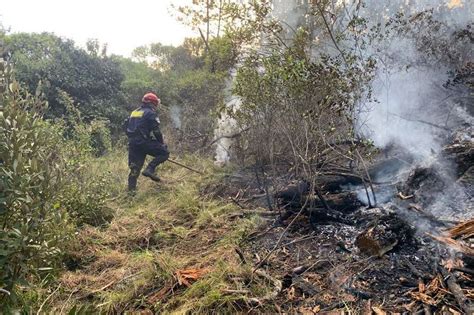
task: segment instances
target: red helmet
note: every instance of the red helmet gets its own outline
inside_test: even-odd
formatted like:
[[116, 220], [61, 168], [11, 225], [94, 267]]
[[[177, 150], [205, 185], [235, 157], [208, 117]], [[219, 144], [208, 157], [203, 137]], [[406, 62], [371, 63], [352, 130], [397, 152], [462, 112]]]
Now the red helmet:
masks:
[[144, 103], [151, 103], [157, 106], [160, 104], [160, 99], [153, 93], [148, 93], [143, 96], [142, 101]]

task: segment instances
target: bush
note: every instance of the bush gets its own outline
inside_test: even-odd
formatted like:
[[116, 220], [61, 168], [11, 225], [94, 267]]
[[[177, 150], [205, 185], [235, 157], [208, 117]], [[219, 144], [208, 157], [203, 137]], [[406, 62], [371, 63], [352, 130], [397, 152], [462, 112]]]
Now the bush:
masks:
[[53, 271], [61, 261], [62, 254], [73, 232], [68, 214], [62, 206], [55, 202], [55, 195], [63, 183], [63, 161], [60, 155], [61, 130], [45, 122], [41, 115], [46, 104], [42, 100], [39, 91], [34, 96], [21, 89], [18, 83], [14, 82], [1, 96], [2, 106], [0, 114], [0, 238], [0, 289], [0, 304], [7, 306], [13, 303], [18, 303], [18, 285], [23, 285], [33, 278]]
[[59, 193], [58, 201], [61, 206], [66, 209], [71, 216], [75, 219], [77, 225], [90, 224], [88, 225], [98, 226], [108, 222], [113, 218], [113, 211], [106, 204], [106, 200], [110, 194], [107, 186], [108, 182], [105, 176], [101, 176], [98, 174], [91, 174], [86, 169], [75, 176], [68, 185], [64, 186]]
[[[72, 114], [54, 124], [43, 119], [43, 114], [47, 104], [44, 100], [40, 86], [33, 96], [18, 83], [14, 80], [0, 95], [0, 275], [0, 303], [6, 310], [24, 304], [22, 290], [59, 270], [62, 266], [64, 254], [74, 241], [73, 237], [76, 225], [88, 224], [99, 225], [112, 219], [112, 210], [105, 205], [109, 195], [107, 177], [103, 174], [91, 170], [90, 166], [93, 156], [103, 154], [111, 149], [110, 134], [104, 121], [94, 121], [90, 124], [86, 124]], [[72, 106], [69, 97], [64, 93], [62, 98]]]
[[[356, 105], [360, 98], [367, 92], [364, 86], [371, 80], [374, 67], [373, 61], [356, 59], [347, 63], [341, 58], [322, 54], [316, 59], [306, 50], [308, 39], [304, 31], [298, 33], [290, 47], [270, 50], [267, 55], [255, 54], [248, 57], [238, 71], [234, 92], [242, 98], [242, 104], [230, 113], [241, 126], [250, 128], [245, 137], [246, 154], [252, 163], [290, 166], [298, 173], [305, 173], [311, 169], [318, 169], [331, 163], [343, 161], [343, 165], [354, 158], [351, 152], [354, 148], [356, 135], [353, 127]], [[338, 143], [349, 143], [344, 147], [337, 147]]]
[[113, 217], [110, 209], [106, 207], [105, 202], [109, 195], [107, 187], [107, 181], [105, 175], [100, 173], [94, 173], [89, 169], [93, 158], [98, 156], [102, 156], [111, 150], [111, 139], [109, 130], [106, 121], [100, 120], [94, 120], [89, 124], [84, 122], [72, 99], [67, 93], [62, 91], [60, 94], [61, 102], [67, 110], [68, 115], [59, 124], [65, 126], [65, 133], [66, 140], [63, 141], [62, 147], [62, 151], [66, 164], [65, 184], [58, 192], [58, 201], [76, 221], [78, 225], [86, 224], [95, 225], [99, 225], [108, 221]]
[[71, 146], [70, 150], [74, 150], [75, 157], [71, 156], [70, 157], [72, 161], [88, 159], [92, 155], [97, 157], [104, 155], [110, 151], [112, 147], [111, 134], [108, 121], [101, 119], [95, 119], [88, 123], [84, 122], [81, 114], [70, 95], [63, 91], [59, 91], [59, 101], [67, 110], [67, 114], [62, 120], [56, 120], [57, 123], [63, 125], [65, 130], [65, 137], [69, 140], [68, 145]]
[[98, 157], [104, 155], [110, 151], [112, 147], [111, 136], [110, 130], [107, 125], [107, 121], [101, 120], [93, 120], [89, 125], [90, 138], [90, 143], [94, 156]]

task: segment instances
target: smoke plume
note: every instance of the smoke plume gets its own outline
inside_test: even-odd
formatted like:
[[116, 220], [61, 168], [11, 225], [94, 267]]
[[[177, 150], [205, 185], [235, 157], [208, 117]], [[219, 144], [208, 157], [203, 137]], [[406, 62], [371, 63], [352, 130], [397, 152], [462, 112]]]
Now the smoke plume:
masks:
[[176, 129], [181, 129], [182, 124], [181, 120], [181, 116], [182, 108], [176, 105], [172, 105], [170, 108], [170, 115], [173, 125]]
[[239, 108], [241, 101], [240, 97], [232, 95], [232, 87], [236, 74], [236, 70], [232, 69], [230, 72], [230, 77], [227, 82], [225, 91], [226, 95], [225, 104], [225, 111], [221, 113], [219, 120], [218, 118], [217, 126], [214, 132], [216, 141], [215, 158], [215, 165], [225, 166], [230, 160], [230, 155], [233, 139], [232, 141], [232, 136], [238, 129], [236, 120], [228, 115], [227, 111], [234, 111]]
[[[405, 148], [416, 156], [427, 158], [434, 152], [439, 152], [443, 143], [443, 135], [472, 119], [456, 101], [456, 96], [443, 86], [449, 80], [448, 73], [462, 62], [457, 59], [458, 65], [452, 65], [452, 61], [429, 55], [437, 48], [432, 46], [445, 44], [441, 41], [449, 41], [462, 28], [472, 21], [473, 7], [472, 1], [435, 1], [413, 0], [411, 1], [391, 1], [384, 9], [393, 15], [402, 11], [406, 16], [415, 15], [409, 22], [415, 25], [417, 14], [432, 11], [432, 18], [438, 22], [433, 28], [438, 27], [437, 33], [427, 25], [417, 30], [415, 34], [396, 34], [389, 36], [376, 46], [368, 49], [367, 53], [376, 57], [379, 65], [377, 76], [372, 86], [377, 102], [369, 104], [366, 112], [359, 117], [359, 130], [373, 140], [379, 148], [395, 143]], [[373, 23], [386, 22], [389, 16], [379, 15], [375, 17], [373, 13], [381, 9], [380, 1], [368, 1], [361, 15]], [[466, 43], [458, 47], [459, 59], [472, 59], [472, 44]], [[432, 43], [420, 48], [422, 40], [440, 41]], [[471, 50], [466, 53], [461, 50]]]
[[[473, 61], [472, 40], [463, 41], [455, 37], [464, 29], [469, 29], [468, 23], [472, 23], [473, 1], [415, 1], [392, 1], [383, 9], [380, 1], [368, 1], [361, 15], [373, 23], [387, 21], [391, 14], [401, 11], [410, 18], [407, 27], [419, 27], [411, 33], [396, 32], [364, 52], [376, 58], [379, 66], [374, 80], [372, 84], [373, 94], [376, 101], [363, 105], [356, 126], [360, 134], [373, 140], [374, 144], [380, 148], [396, 147], [398, 151], [403, 151], [413, 158], [411, 163], [398, 170], [402, 181], [414, 169], [421, 167], [433, 169], [440, 178], [437, 183], [444, 189], [433, 190], [427, 183], [419, 192], [425, 201], [426, 211], [438, 218], [450, 219], [468, 217], [474, 213], [473, 204], [473, 197], [468, 194], [464, 187], [458, 184], [454, 175], [455, 165], [440, 158], [443, 149], [453, 132], [473, 123], [471, 104], [464, 102], [460, 91], [448, 88], [445, 84], [450, 80], [453, 71]], [[379, 16], [379, 20], [373, 20], [375, 12], [384, 12], [388, 14]], [[423, 12], [430, 14], [425, 23], [416, 21], [423, 18]], [[385, 178], [380, 174], [375, 174], [376, 179], [382, 182]], [[471, 135], [465, 135], [472, 142]], [[360, 199], [367, 199], [362, 193]]]

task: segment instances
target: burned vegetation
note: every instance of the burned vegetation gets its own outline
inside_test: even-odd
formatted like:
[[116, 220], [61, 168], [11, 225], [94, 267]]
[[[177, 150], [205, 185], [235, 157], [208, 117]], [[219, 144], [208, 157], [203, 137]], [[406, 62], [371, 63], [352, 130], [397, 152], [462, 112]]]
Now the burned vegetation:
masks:
[[[474, 239], [474, 203], [473, 194], [474, 130], [472, 126], [472, 28], [446, 18], [444, 9], [423, 10], [411, 15], [414, 5], [386, 20], [371, 28], [376, 15], [365, 11], [378, 5], [369, 1], [367, 7], [353, 9], [364, 18], [347, 24], [358, 37], [329, 25], [325, 11], [315, 4], [312, 22], [326, 26], [325, 31], [312, 29], [294, 35], [292, 45], [262, 56], [252, 56], [240, 68], [236, 81], [236, 92], [242, 96], [242, 104], [234, 108], [236, 121], [244, 124], [246, 134], [234, 142], [234, 158], [251, 166], [225, 178], [221, 184], [212, 187], [218, 197], [227, 199], [241, 208], [240, 216], [259, 215], [267, 221], [249, 236], [236, 252], [243, 264], [251, 266], [254, 274], [263, 271], [277, 282], [269, 281], [273, 298], [259, 300], [245, 291], [246, 284], [239, 284], [236, 292], [245, 308], [257, 312], [267, 309], [284, 313], [300, 313], [341, 312], [371, 314], [401, 313], [432, 314], [472, 314], [474, 310], [473, 261]], [[315, 48], [307, 39], [317, 33], [321, 44]], [[333, 45], [337, 55], [325, 54], [324, 45]], [[344, 26], [344, 13], [330, 17]], [[333, 37], [334, 33], [345, 38], [339, 42]]]
[[[373, 165], [368, 167], [368, 176], [375, 179], [385, 177], [386, 181], [372, 181], [372, 189], [365, 190], [362, 179], [354, 173], [323, 176], [312, 185], [307, 181], [265, 177], [263, 173], [256, 177], [250, 172], [227, 177], [218, 194], [222, 198], [227, 198], [241, 207], [241, 215], [261, 214], [268, 222], [248, 237], [248, 242], [237, 250], [243, 264], [252, 264], [255, 272], [263, 270], [281, 282], [272, 301], [276, 310], [283, 312], [317, 313], [327, 311], [353, 311], [357, 313], [426, 313], [468, 314], [473, 312], [474, 236], [472, 185], [472, 166], [474, 159], [474, 135], [471, 127], [457, 131], [439, 154], [434, 154], [430, 163], [403, 160], [400, 147], [379, 153]], [[456, 171], [447, 175], [448, 170], [440, 165], [453, 167]], [[251, 211], [257, 205], [268, 210]], [[251, 308], [255, 302], [243, 298]], [[256, 306], [270, 302], [265, 300]]]
[[[368, 313], [472, 314], [474, 312], [473, 251], [474, 249], [473, 153], [474, 129], [472, 127], [472, 25], [462, 26], [446, 18], [444, 9], [422, 10], [410, 16], [407, 12], [414, 12], [416, 4], [371, 28], [375, 14], [354, 10], [367, 19], [349, 22], [348, 28], [359, 35], [355, 39], [335, 26], [330, 28], [325, 11], [316, 5], [314, 18], [328, 29], [318, 32], [312, 29], [309, 34], [296, 34], [291, 47], [282, 50], [284, 53], [254, 59], [242, 66], [236, 91], [244, 96], [236, 115], [252, 128], [246, 131], [246, 142], [241, 139], [235, 145], [246, 148], [247, 158], [254, 162], [250, 168], [226, 179], [220, 194], [241, 207], [243, 215], [257, 212], [268, 219], [238, 250], [243, 263], [252, 265], [254, 272], [262, 270], [281, 282], [274, 286], [278, 292], [271, 301], [261, 301], [260, 306], [284, 313], [338, 312]], [[314, 32], [331, 43], [339, 53], [328, 57], [321, 46], [313, 47], [304, 40]], [[344, 26], [344, 13], [331, 17]], [[250, 308], [256, 306], [244, 295], [242, 298]], [[339, 42], [333, 37], [334, 33], [345, 38]], [[378, 5], [370, 2], [365, 9]]]

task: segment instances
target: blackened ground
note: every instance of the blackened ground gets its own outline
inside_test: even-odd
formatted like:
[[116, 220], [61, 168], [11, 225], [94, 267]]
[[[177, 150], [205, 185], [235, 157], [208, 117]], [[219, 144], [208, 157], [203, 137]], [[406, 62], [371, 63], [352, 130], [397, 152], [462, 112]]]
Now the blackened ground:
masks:
[[[271, 209], [274, 216], [266, 216], [267, 222], [249, 236], [248, 241], [242, 248], [244, 257], [283, 283], [283, 288], [273, 302], [276, 310], [287, 312], [315, 313], [321, 311], [352, 311], [365, 314], [380, 310], [403, 313], [466, 313], [466, 307], [452, 291], [452, 280], [458, 283], [465, 298], [472, 303], [474, 292], [472, 268], [473, 257], [459, 255], [459, 249], [450, 247], [438, 239], [444, 237], [444, 232], [458, 221], [473, 218], [474, 169], [473, 165], [474, 131], [469, 128], [455, 134], [442, 153], [433, 157], [434, 163], [417, 164], [397, 148], [392, 149], [395, 155], [385, 152], [369, 170], [379, 196], [385, 193], [387, 198], [379, 199], [378, 207], [368, 208], [360, 202], [365, 195], [358, 177], [322, 176], [317, 184], [331, 209], [329, 212], [316, 195], [309, 194], [309, 187], [305, 182], [283, 177], [269, 180], [261, 174], [258, 180], [253, 172], [245, 172], [225, 178], [221, 187], [210, 187], [220, 198], [230, 198], [244, 210], [259, 207]], [[468, 247], [474, 248], [473, 235], [463, 237], [462, 242]]]
[[[450, 259], [450, 253], [427, 236], [416, 235], [411, 227], [391, 211], [379, 208], [371, 209], [362, 208], [349, 215], [355, 224], [351, 225], [336, 223], [311, 228], [304, 216], [291, 227], [281, 242], [281, 246], [274, 250], [275, 245], [285, 227], [278, 227], [253, 239], [246, 249], [247, 255], [252, 254], [255, 265], [274, 249], [273, 254], [262, 267], [275, 277], [283, 281], [283, 289], [275, 302], [282, 311], [288, 312], [314, 310], [330, 310], [351, 309], [362, 313], [370, 301], [371, 305], [383, 305], [384, 310], [398, 312], [415, 312], [417, 308], [424, 309], [424, 305], [416, 299], [420, 283], [428, 285], [439, 273], [439, 265], [442, 260]], [[393, 248], [381, 256], [365, 253], [356, 244], [359, 236], [374, 226], [382, 230], [385, 224], [385, 229], [379, 236], [399, 241]], [[443, 299], [435, 305], [427, 306], [433, 311], [448, 307], [456, 308], [456, 302], [450, 295], [443, 295]], [[379, 225], [373, 225], [378, 219]]]

